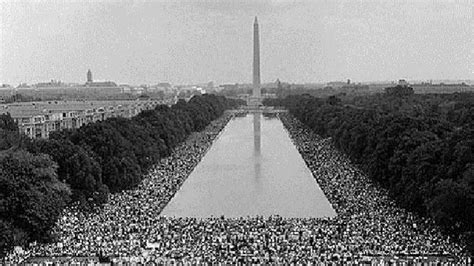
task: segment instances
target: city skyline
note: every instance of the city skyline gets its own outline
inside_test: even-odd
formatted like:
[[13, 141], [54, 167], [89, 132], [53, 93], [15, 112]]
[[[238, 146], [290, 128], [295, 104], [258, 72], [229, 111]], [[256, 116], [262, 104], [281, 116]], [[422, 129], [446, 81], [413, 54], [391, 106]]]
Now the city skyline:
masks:
[[254, 16], [258, 16], [261, 27], [261, 83], [274, 82], [277, 78], [292, 83], [314, 83], [350, 79], [357, 82], [384, 80], [474, 79], [471, 18], [469, 1], [454, 1], [376, 2], [351, 2], [261, 1], [256, 3], [248, 1], [231, 1], [187, 2], [183, 5], [171, 2], [146, 2], [120, 3], [105, 1], [99, 3], [46, 1], [39, 3], [0, 3], [0, 83], [15, 85], [21, 82], [34, 83], [55, 79], [67, 82], [83, 82], [87, 69], [91, 69], [98, 79], [134, 84], [154, 84], [165, 81], [175, 84], [193, 84], [214, 81], [218, 84], [229, 83], [252, 83], [252, 36], [251, 27]]

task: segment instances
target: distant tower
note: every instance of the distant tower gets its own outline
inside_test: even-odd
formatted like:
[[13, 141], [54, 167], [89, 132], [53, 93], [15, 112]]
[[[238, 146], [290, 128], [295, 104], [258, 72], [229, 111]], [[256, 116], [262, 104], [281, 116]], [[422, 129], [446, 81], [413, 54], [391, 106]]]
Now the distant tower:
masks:
[[277, 89], [280, 89], [278, 90], [282, 89], [282, 87], [281, 83], [279, 79], [277, 79], [276, 82]]
[[91, 70], [89, 69], [87, 73], [87, 83], [92, 83], [93, 82]]
[[253, 51], [254, 55], [253, 60], [253, 94], [252, 96], [256, 98], [260, 98], [261, 96], [261, 87], [260, 89], [261, 84], [260, 75], [260, 60], [259, 39], [259, 28], [258, 24], [257, 17], [255, 17], [254, 26], [254, 44]]

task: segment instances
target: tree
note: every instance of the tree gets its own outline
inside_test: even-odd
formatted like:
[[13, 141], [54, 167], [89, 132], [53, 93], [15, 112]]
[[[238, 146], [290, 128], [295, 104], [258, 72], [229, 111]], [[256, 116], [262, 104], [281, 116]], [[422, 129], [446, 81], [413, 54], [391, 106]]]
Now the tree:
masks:
[[474, 94], [470, 93], [439, 95], [415, 95], [410, 87], [397, 87], [387, 89], [385, 94], [355, 97], [351, 100], [338, 101], [335, 96], [320, 100], [308, 94], [290, 96], [265, 103], [285, 106], [289, 112], [316, 133], [324, 137], [331, 137], [336, 147], [345, 153], [365, 170], [371, 179], [387, 189], [400, 206], [416, 211], [420, 214], [433, 217], [443, 227], [456, 235], [470, 235], [472, 240], [474, 213], [474, 129], [473, 116], [470, 110], [474, 110]]
[[[61, 211], [71, 200], [81, 202], [81, 206], [90, 207], [89, 203], [105, 203], [109, 191], [114, 192], [132, 188], [140, 182], [143, 173], [163, 156], [167, 155], [194, 130], [201, 130], [214, 119], [222, 115], [225, 109], [237, 106], [239, 101], [228, 100], [223, 97], [208, 94], [201, 96], [194, 96], [189, 102], [181, 101], [171, 108], [165, 105], [159, 105], [153, 110], [145, 110], [132, 119], [114, 118], [88, 124], [78, 129], [71, 129], [52, 133], [49, 140], [36, 139], [32, 140], [25, 139], [18, 147], [25, 147], [28, 151], [18, 149], [0, 152], [0, 255], [6, 253], [14, 245], [25, 244], [30, 241], [46, 241], [51, 238], [50, 231]], [[0, 115], [0, 131], [19, 133], [16, 125], [9, 115]]]
[[37, 154], [48, 154], [58, 165], [57, 173], [59, 180], [66, 183], [71, 187], [72, 193], [71, 199], [80, 203], [82, 207], [90, 208], [94, 204], [104, 204], [108, 196], [108, 187], [102, 181], [102, 169], [98, 162], [85, 149], [66, 140], [53, 140], [37, 139], [32, 141], [28, 146], [28, 151]]
[[75, 132], [70, 138], [73, 143], [82, 147], [87, 151], [93, 152], [95, 158], [102, 167], [102, 175], [103, 183], [113, 192], [130, 188], [138, 183], [141, 179], [141, 169], [133, 151], [132, 143], [122, 136], [114, 126], [106, 120], [96, 123], [86, 125]]
[[474, 218], [474, 210], [472, 207], [472, 200], [473, 202], [472, 192], [465, 186], [450, 179], [445, 179], [437, 183], [434, 190], [435, 190], [434, 197], [428, 204], [428, 209], [434, 219], [441, 225], [451, 231], [457, 232], [461, 229], [468, 227], [472, 227], [472, 222]]
[[15, 146], [18, 146], [20, 141], [20, 135], [19, 130], [17, 124], [13, 119], [9, 113], [5, 114], [0, 114], [0, 151], [8, 149]]
[[336, 105], [342, 101], [337, 97], [333, 95], [329, 97], [328, 96], [327, 103], [330, 105]]
[[0, 114], [0, 129], [2, 129], [8, 131], [17, 131], [18, 129], [17, 123], [14, 121], [9, 112], [5, 114]]
[[27, 243], [29, 241], [46, 241], [51, 238], [50, 231], [66, 204], [70, 195], [70, 190], [67, 185], [59, 181], [56, 174], [57, 164], [46, 155], [34, 155], [25, 151], [16, 151], [1, 155], [0, 161], [0, 194], [0, 225], [2, 230], [7, 232], [1, 235], [0, 243], [8, 246], [0, 247], [3, 251], [11, 249], [10, 244], [19, 245]]

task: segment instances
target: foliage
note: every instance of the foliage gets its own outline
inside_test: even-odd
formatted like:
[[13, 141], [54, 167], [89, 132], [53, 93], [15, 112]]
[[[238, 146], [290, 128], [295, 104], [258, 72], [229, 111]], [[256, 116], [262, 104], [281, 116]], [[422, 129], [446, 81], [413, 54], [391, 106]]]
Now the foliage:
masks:
[[[0, 154], [0, 235], [0, 257], [14, 245], [21, 245], [33, 240], [45, 241], [50, 238], [49, 232], [64, 207], [74, 202], [87, 209], [105, 202], [109, 193], [133, 188], [141, 181], [143, 174], [161, 158], [169, 155], [175, 147], [194, 131], [203, 129], [213, 120], [222, 115], [225, 110], [238, 106], [240, 102], [213, 95], [193, 96], [188, 102], [180, 101], [171, 107], [160, 105], [153, 110], [144, 111], [131, 119], [121, 118], [113, 118], [88, 124], [78, 129], [52, 132], [49, 140], [41, 139], [26, 141], [23, 146], [28, 150], [6, 151]], [[0, 129], [18, 133], [18, 129], [9, 115], [1, 115], [0, 120]]]
[[450, 233], [471, 235], [474, 230], [474, 168], [474, 121], [473, 117], [474, 103], [474, 94], [430, 95], [403, 95], [380, 94], [372, 96], [359, 97], [346, 102], [332, 97], [325, 100], [306, 95], [290, 96], [284, 99], [267, 100], [264, 104], [284, 106], [295, 116], [315, 132], [325, 137], [332, 137], [336, 147], [344, 152], [367, 172], [370, 178], [389, 190], [393, 198], [402, 206], [432, 218]]
[[[140, 182], [142, 174], [146, 172], [159, 159], [170, 154], [173, 148], [181, 142], [193, 131], [201, 130], [213, 120], [222, 115], [225, 109], [235, 107], [238, 102], [222, 97], [207, 94], [200, 96], [195, 96], [188, 102], [180, 101], [171, 108], [165, 105], [159, 105], [153, 110], [144, 111], [131, 119], [121, 118], [113, 118], [85, 125], [78, 130], [67, 130], [51, 134], [49, 141], [56, 141], [63, 144], [57, 144], [58, 149], [62, 146], [80, 150], [83, 154], [81, 159], [90, 162], [77, 167], [91, 167], [100, 168], [100, 170], [94, 171], [83, 169], [82, 173], [102, 173], [92, 177], [81, 176], [80, 180], [95, 180], [98, 184], [103, 183], [111, 192], [115, 192], [132, 188]], [[106, 191], [105, 187], [90, 185], [87, 196], [100, 191]], [[59, 158], [60, 171], [67, 160]], [[71, 185], [73, 189], [78, 185]], [[70, 155], [75, 153], [65, 153]], [[78, 181], [77, 184], [84, 183]], [[63, 167], [69, 169], [76, 169]]]
[[102, 181], [102, 170], [98, 162], [86, 151], [80, 146], [76, 145], [66, 140], [50, 140], [38, 139], [30, 142], [27, 147], [29, 151], [35, 154], [48, 154], [58, 165], [57, 174], [59, 180], [66, 183], [71, 187], [72, 193], [71, 199], [78, 202], [81, 206], [88, 209], [96, 203], [100, 204], [106, 201], [108, 193], [108, 187]]
[[18, 127], [17, 125], [9, 113], [5, 113], [7, 114], [0, 114], [0, 151], [10, 149], [10, 148], [18, 145], [20, 135], [18, 131]]
[[69, 198], [70, 191], [67, 185], [57, 179], [56, 171], [57, 165], [49, 156], [43, 154], [39, 155], [34, 155], [25, 151], [16, 151], [3, 154], [0, 159], [0, 199], [0, 228], [3, 232], [0, 236], [0, 243], [6, 246], [0, 246], [0, 250], [2, 253], [11, 248], [13, 244], [23, 244], [29, 241], [46, 241], [51, 237], [49, 231], [56, 221]]

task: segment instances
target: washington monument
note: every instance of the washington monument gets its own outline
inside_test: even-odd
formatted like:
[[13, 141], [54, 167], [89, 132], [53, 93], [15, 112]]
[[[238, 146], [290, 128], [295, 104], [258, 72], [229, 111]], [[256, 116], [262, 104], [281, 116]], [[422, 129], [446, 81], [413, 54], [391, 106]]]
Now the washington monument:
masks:
[[254, 54], [253, 61], [253, 93], [252, 98], [258, 102], [256, 103], [260, 102], [261, 92], [260, 83], [261, 85], [260, 76], [260, 59], [259, 38], [259, 29], [257, 17], [255, 17], [254, 26], [254, 39], [253, 56]]

